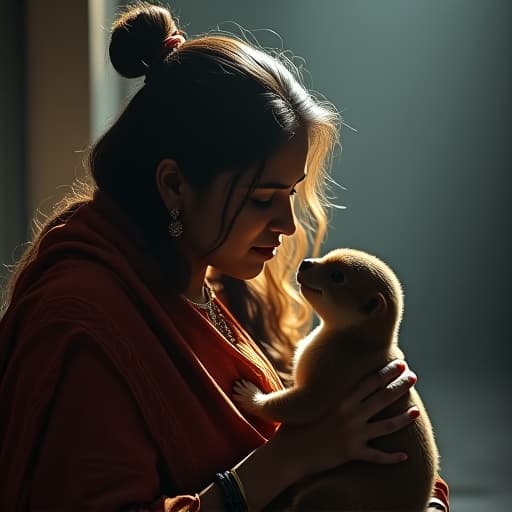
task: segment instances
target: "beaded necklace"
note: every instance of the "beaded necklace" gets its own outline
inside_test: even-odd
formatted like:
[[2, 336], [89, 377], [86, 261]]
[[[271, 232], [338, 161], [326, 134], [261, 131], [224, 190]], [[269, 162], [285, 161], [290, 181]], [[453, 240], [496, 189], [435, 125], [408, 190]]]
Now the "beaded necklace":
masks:
[[224, 316], [217, 305], [214, 300], [214, 292], [206, 285], [204, 285], [204, 290], [207, 300], [205, 303], [197, 303], [185, 297], [186, 301], [202, 312], [204, 311], [208, 320], [232, 345], [236, 345], [237, 341], [232, 331], [229, 327]]

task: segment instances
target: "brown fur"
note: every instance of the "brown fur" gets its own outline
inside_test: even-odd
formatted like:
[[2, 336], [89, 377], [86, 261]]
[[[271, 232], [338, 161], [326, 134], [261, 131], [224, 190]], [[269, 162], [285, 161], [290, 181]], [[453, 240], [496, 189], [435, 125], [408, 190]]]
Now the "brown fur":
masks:
[[[354, 249], [335, 249], [319, 259], [313, 259], [301, 267], [297, 275], [303, 294], [320, 317], [322, 323], [297, 347], [294, 369], [294, 386], [288, 389], [265, 395], [249, 383], [239, 384], [235, 387], [235, 399], [251, 413], [290, 424], [302, 424], [333, 410], [362, 378], [380, 369], [391, 360], [405, 357], [398, 347], [398, 331], [403, 309], [403, 292], [399, 281], [391, 269], [376, 257]], [[429, 419], [418, 393], [413, 387], [409, 393], [379, 415], [378, 419], [404, 412], [409, 406], [416, 405], [420, 410], [420, 416], [413, 424], [398, 432], [372, 441], [372, 445], [386, 451], [405, 451], [409, 457], [406, 462], [390, 465], [381, 465], [355, 461], [313, 478], [302, 484], [293, 501], [293, 511], [313, 511], [328, 510], [416, 512], [424, 510], [431, 493], [438, 466], [438, 454]]]

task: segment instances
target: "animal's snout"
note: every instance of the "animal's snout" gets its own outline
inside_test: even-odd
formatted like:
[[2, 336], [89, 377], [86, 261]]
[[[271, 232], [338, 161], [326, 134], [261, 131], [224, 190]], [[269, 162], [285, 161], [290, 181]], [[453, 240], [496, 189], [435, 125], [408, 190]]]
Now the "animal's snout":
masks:
[[313, 262], [311, 260], [307, 259], [303, 260], [299, 268], [299, 271], [302, 271], [307, 270], [307, 269], [312, 267], [313, 266]]

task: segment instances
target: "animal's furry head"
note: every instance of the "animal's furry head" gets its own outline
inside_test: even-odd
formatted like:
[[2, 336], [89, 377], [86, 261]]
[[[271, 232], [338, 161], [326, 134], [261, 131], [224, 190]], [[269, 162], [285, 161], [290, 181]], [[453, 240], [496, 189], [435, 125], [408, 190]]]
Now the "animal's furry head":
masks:
[[332, 250], [321, 258], [304, 260], [297, 274], [297, 280], [301, 287], [301, 292], [325, 323], [337, 328], [344, 328], [365, 323], [376, 322], [393, 326], [397, 329], [402, 317], [403, 307], [403, 290], [398, 278], [388, 265], [375, 256], [359, 250], [344, 248]]

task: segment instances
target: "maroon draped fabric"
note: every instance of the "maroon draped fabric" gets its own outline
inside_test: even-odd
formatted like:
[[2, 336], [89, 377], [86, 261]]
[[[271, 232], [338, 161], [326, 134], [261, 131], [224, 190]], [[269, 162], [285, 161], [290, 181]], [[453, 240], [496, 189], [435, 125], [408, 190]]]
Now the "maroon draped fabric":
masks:
[[69, 510], [118, 510], [133, 503], [150, 503], [166, 492], [180, 498], [167, 501], [167, 507], [195, 501], [180, 495], [194, 495], [212, 481], [214, 474], [235, 464], [275, 432], [276, 425], [252, 418], [248, 419], [235, 407], [229, 397], [235, 379], [250, 379], [266, 391], [282, 388], [281, 381], [263, 354], [226, 310], [222, 309], [239, 337], [238, 350], [228, 342], [192, 307], [178, 296], [164, 293], [166, 283], [158, 283], [154, 263], [144, 252], [142, 239], [106, 196], [97, 192], [93, 201], [79, 208], [67, 222], [50, 230], [44, 237], [37, 256], [23, 274], [15, 290], [13, 300], [0, 325], [0, 507], [1, 511], [59, 508]]

